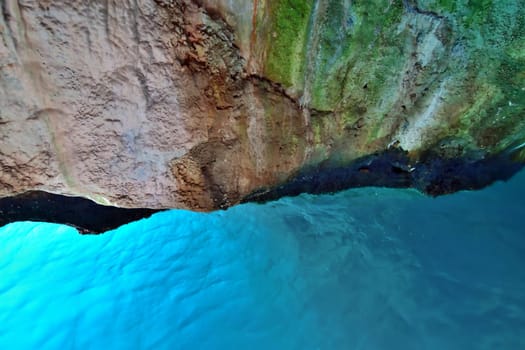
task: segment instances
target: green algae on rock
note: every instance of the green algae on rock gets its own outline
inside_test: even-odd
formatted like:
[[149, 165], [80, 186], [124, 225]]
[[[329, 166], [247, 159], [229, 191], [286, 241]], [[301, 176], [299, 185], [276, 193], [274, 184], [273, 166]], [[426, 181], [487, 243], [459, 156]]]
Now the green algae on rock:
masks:
[[[454, 137], [463, 140], [472, 149], [483, 149], [488, 153], [499, 152], [525, 137], [525, 118], [522, 118], [525, 98], [525, 63], [524, 59], [525, 7], [521, 1], [396, 1], [384, 0], [347, 2], [341, 1], [318, 0], [314, 1], [274, 1], [269, 8], [268, 15], [273, 36], [269, 35], [265, 74], [285, 86], [298, 97], [305, 108], [322, 112], [323, 121], [313, 121], [318, 147], [324, 147], [327, 137], [342, 145], [331, 152], [340, 155], [348, 152], [348, 159], [354, 158], [357, 153], [348, 151], [348, 139], [355, 136], [353, 125], [357, 124], [365, 131], [351, 144], [362, 154], [398, 141], [401, 147], [417, 154], [439, 139]], [[305, 19], [304, 12], [310, 7], [309, 20]], [[290, 39], [291, 30], [295, 33], [295, 41]]]
[[[405, 151], [407, 165], [431, 169], [432, 178], [451, 176], [441, 165], [443, 161], [471, 174], [472, 169], [486, 169], [491, 160], [525, 163], [525, 3], [520, 0], [371, 0], [150, 0], [123, 4], [116, 0], [79, 2], [37, 0], [34, 6], [23, 6], [13, 0], [2, 2], [0, 54], [0, 197], [36, 190], [101, 199], [104, 204], [134, 208], [182, 208], [208, 210], [232, 206], [255, 192], [289, 184], [312, 170], [357, 169], [361, 175], [370, 174], [354, 165], [369, 157], [381, 157], [394, 149]], [[477, 166], [461, 168], [458, 162]]]

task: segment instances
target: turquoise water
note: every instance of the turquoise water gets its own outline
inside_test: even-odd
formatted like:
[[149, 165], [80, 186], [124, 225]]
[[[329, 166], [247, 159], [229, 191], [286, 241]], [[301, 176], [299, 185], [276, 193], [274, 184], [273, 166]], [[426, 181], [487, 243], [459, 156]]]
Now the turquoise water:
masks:
[[40, 223], [15, 223], [0, 229], [0, 349], [419, 349], [525, 349], [525, 176], [524, 171], [507, 183], [499, 183], [483, 191], [459, 193], [435, 199], [425, 197], [413, 191], [371, 188], [351, 190], [333, 195], [315, 196], [305, 195], [262, 205], [241, 205], [227, 211], [203, 214], [180, 211], [165, 212], [99, 236], [81, 236], [69, 227]]

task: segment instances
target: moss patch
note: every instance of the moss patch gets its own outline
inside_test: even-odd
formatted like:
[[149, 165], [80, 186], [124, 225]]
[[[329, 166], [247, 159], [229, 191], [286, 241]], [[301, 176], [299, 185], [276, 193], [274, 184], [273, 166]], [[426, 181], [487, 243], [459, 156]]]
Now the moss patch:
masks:
[[[480, 147], [490, 152], [499, 152], [525, 138], [525, 3], [520, 0], [459, 0], [428, 0], [408, 1], [418, 8], [406, 7], [402, 0], [346, 1], [319, 0], [315, 1], [276, 0], [269, 3], [267, 58], [265, 72], [269, 78], [308, 98], [306, 102], [308, 107], [323, 114], [322, 121], [312, 121], [313, 141], [320, 157], [339, 157], [332, 152], [347, 152], [341, 147], [352, 147], [366, 150], [384, 146], [393, 138], [411, 128], [431, 109], [423, 125], [421, 150], [442, 138], [452, 137], [464, 140], [472, 148]], [[435, 111], [430, 106], [433, 95], [440, 99]], [[359, 132], [351, 128], [359, 120]], [[353, 134], [354, 141], [344, 140]], [[340, 145], [341, 149], [334, 149], [333, 144]], [[443, 85], [446, 91], [439, 91]]]
[[271, 2], [270, 6], [269, 17], [270, 24], [267, 34], [268, 52], [265, 67], [265, 73], [267, 77], [288, 87], [293, 86], [297, 87], [302, 86], [303, 82], [305, 53], [308, 25], [312, 8], [312, 1], [308, 0], [276, 0]]

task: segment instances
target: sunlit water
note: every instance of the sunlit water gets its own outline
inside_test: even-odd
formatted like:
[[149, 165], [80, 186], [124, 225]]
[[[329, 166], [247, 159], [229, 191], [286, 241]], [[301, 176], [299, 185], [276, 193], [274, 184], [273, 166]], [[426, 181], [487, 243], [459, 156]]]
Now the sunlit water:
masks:
[[80, 236], [71, 228], [51, 224], [19, 223], [0, 228], [0, 349], [404, 349], [525, 349], [525, 172], [508, 181], [482, 191], [463, 193], [432, 199], [410, 190], [374, 189], [356, 189], [333, 195], [288, 198], [264, 205], [241, 205], [227, 211], [203, 214], [180, 211], [165, 212], [99, 236]]

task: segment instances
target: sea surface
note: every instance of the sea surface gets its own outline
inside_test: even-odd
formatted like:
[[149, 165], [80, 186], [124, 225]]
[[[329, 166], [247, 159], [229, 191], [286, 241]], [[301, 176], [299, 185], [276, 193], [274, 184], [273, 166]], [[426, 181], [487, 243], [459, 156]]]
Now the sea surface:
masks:
[[80, 236], [73, 228], [52, 224], [27, 222], [10, 224], [0, 229], [0, 349], [367, 349], [438, 350], [525, 349], [525, 171], [505, 183], [498, 183], [484, 190], [430, 198], [411, 190], [363, 188], [322, 196], [304, 195], [265, 204], [247, 204], [209, 214], [175, 210], [161, 213], [99, 236]]

